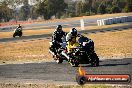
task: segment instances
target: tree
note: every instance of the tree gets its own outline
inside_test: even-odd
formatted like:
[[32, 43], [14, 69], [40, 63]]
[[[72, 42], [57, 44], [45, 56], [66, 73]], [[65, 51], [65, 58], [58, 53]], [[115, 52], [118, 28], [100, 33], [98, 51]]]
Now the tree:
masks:
[[3, 0], [3, 2], [6, 2], [10, 8], [15, 9], [16, 9], [16, 7], [24, 2], [24, 0]]
[[106, 7], [104, 3], [101, 3], [99, 7], [98, 8], [98, 13], [105, 14], [106, 12]]
[[13, 19], [13, 13], [12, 15], [13, 11], [13, 10], [9, 8], [7, 2], [4, 1], [0, 3], [0, 9], [1, 7], [0, 12], [0, 21], [2, 21], [2, 20], [6, 22], [10, 20], [12, 17]]
[[80, 1], [81, 2], [77, 2], [76, 5], [76, 15], [79, 16], [82, 12], [82, 2]]
[[31, 7], [30, 10], [30, 18], [35, 19], [37, 19], [38, 15], [39, 16], [37, 12], [36, 13], [36, 9], [37, 11], [36, 6], [29, 6]]
[[[99, 5], [100, 5], [100, 2], [97, 0], [91, 0], [93, 1], [92, 6], [92, 10], [91, 11], [96, 14], [97, 14]], [[90, 12], [90, 11], [89, 10], [89, 12]]]
[[53, 0], [54, 2], [52, 3], [56, 3], [57, 2], [57, 4], [54, 4], [56, 5], [52, 7], [54, 8], [55, 7], [57, 9], [54, 9], [56, 11], [54, 12], [57, 18], [60, 18], [63, 13], [64, 13], [66, 8], [67, 8], [67, 4], [63, 1], [65, 0]]
[[13, 14], [12, 19], [15, 19], [17, 22], [18, 18], [18, 10], [17, 9], [19, 5], [23, 4], [26, 0], [3, 0], [3, 2], [6, 2], [8, 8], [12, 9], [12, 12], [8, 15], [12, 14], [12, 16]]
[[114, 13], [120, 13], [121, 11], [121, 10], [118, 6], [114, 6], [111, 8], [111, 12]]
[[45, 18], [43, 19], [47, 19], [45, 20], [50, 19], [51, 16], [55, 15], [55, 16], [59, 15], [59, 16], [64, 12], [67, 5], [68, 4], [64, 3], [64, 0], [44, 0], [44, 1], [39, 3], [37, 8], [37, 12]]
[[92, 8], [94, 4], [93, 1], [94, 0], [88, 0], [89, 2], [88, 1], [89, 5], [88, 3], [89, 10], [89, 14], [91, 14], [91, 13], [93, 9], [94, 8]]
[[79, 1], [76, 2], [76, 15], [90, 15], [92, 12], [93, 9], [94, 11], [93, 6], [93, 1], [91, 0], [85, 0], [85, 2]]
[[127, 0], [127, 4], [125, 8], [126, 12], [132, 12], [132, 0]]
[[86, 3], [82, 3], [82, 13], [84, 13], [89, 12], [90, 14], [91, 6], [89, 2], [84, 2]]
[[24, 0], [24, 4], [23, 2], [24, 5], [21, 7], [19, 15], [20, 15], [19, 18], [21, 20], [27, 20], [29, 18], [30, 12], [30, 5], [28, 4], [28, 0]]
[[75, 7], [76, 3], [74, 2], [70, 3], [67, 4], [66, 13], [66, 17], [72, 17], [76, 16], [76, 11]]

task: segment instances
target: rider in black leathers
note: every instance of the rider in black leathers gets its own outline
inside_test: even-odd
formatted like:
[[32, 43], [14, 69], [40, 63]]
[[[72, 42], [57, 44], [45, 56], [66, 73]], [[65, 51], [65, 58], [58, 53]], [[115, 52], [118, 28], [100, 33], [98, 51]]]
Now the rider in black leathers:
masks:
[[60, 43], [62, 43], [62, 37], [67, 35], [66, 34], [62, 29], [62, 26], [60, 25], [59, 24], [52, 35], [52, 44], [53, 44], [51, 48], [51, 49], [54, 53], [56, 57], [57, 53], [57, 50], [61, 47]]
[[18, 27], [14, 30], [14, 32], [19, 31], [23, 32], [22, 31], [22, 27], [19, 23]]

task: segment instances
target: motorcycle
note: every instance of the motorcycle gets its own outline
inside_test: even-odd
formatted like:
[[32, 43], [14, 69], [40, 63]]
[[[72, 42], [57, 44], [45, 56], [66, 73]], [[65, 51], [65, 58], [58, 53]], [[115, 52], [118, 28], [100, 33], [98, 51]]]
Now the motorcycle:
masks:
[[94, 42], [90, 39], [86, 37], [82, 36], [81, 35], [78, 39], [79, 46], [78, 46], [74, 48], [73, 49], [72, 53], [67, 53], [66, 45], [64, 48], [64, 46], [66, 42], [65, 41], [63, 45], [63, 42], [60, 47], [60, 48], [57, 49], [57, 53], [56, 60], [58, 63], [62, 63], [64, 59], [65, 60], [67, 61], [72, 65], [70, 66], [76, 67], [80, 64], [92, 64], [90, 65], [94, 67], [99, 66], [99, 59], [96, 53], [95, 54], [94, 46]]
[[[62, 51], [66, 49], [66, 42], [60, 43], [55, 43], [51, 41], [51, 42], [48, 43], [50, 44], [49, 51], [52, 55], [54, 59], [58, 64], [64, 62], [62, 61], [67, 59], [61, 54]], [[56, 54], [55, 55], [55, 53], [56, 53]]]
[[13, 34], [13, 37], [17, 36], [21, 37], [22, 36], [22, 32], [21, 28], [17, 28], [17, 30], [16, 28]]

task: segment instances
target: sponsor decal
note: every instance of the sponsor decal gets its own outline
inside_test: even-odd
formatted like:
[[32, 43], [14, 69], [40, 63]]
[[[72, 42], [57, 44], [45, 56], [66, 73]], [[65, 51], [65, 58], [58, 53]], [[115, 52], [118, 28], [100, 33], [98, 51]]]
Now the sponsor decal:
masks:
[[82, 85], [86, 83], [115, 83], [113, 84], [118, 83], [128, 83], [132, 80], [131, 79], [130, 75], [126, 74], [86, 74], [86, 71], [80, 66], [78, 70], [78, 74], [76, 76], [76, 80], [79, 85]]

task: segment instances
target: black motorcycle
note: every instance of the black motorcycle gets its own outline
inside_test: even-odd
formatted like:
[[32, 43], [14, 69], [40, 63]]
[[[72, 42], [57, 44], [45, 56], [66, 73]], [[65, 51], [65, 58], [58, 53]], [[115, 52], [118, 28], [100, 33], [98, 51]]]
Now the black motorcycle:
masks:
[[82, 36], [81, 35], [78, 39], [79, 46], [77, 46], [77, 47], [73, 49], [72, 53], [67, 53], [66, 46], [65, 48], [63, 44], [63, 48], [62, 46], [58, 49], [57, 50], [57, 55], [56, 59], [58, 63], [62, 63], [64, 59], [65, 60], [67, 61], [72, 65], [70, 66], [76, 67], [80, 64], [91, 64], [91, 66], [96, 67], [94, 66], [99, 66], [99, 59], [97, 55], [94, 50], [94, 42], [90, 39], [86, 37]]
[[58, 42], [54, 42], [50, 41], [49, 44], [50, 44], [49, 51], [52, 55], [54, 59], [58, 64], [64, 62], [62, 61], [67, 59], [61, 54], [62, 52], [62, 51], [66, 50], [66, 43], [65, 38], [62, 38], [63, 42], [62, 43]]
[[22, 32], [21, 28], [18, 28], [14, 31], [13, 36], [14, 37], [18, 36], [21, 37], [22, 36]]

